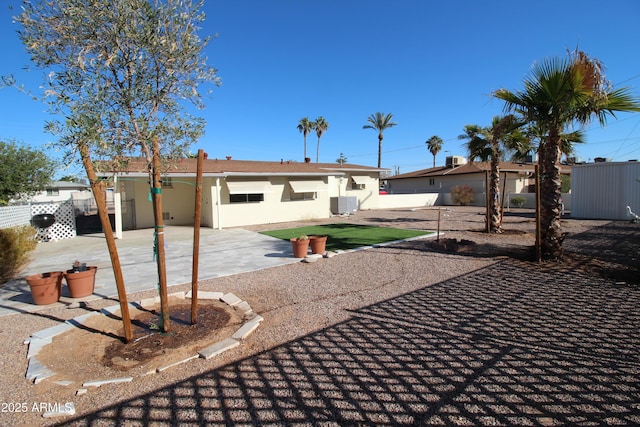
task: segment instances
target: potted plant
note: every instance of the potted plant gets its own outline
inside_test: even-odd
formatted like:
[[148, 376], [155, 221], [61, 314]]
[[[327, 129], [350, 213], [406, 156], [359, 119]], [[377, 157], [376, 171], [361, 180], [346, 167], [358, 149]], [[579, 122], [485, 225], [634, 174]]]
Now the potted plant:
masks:
[[63, 271], [56, 271], [54, 272], [48, 272], [40, 274], [30, 275], [25, 278], [30, 288], [34, 303], [38, 305], [46, 305], [54, 303], [59, 300], [61, 293], [61, 287], [63, 275]]
[[297, 258], [303, 258], [308, 255], [309, 241], [309, 236], [303, 235], [296, 238], [292, 238], [290, 239], [292, 247], [293, 256]]
[[309, 236], [311, 251], [314, 254], [319, 254], [324, 255], [326, 251], [326, 244], [328, 236], [324, 235], [313, 235]]
[[86, 263], [80, 263], [79, 261], [75, 261], [72, 266], [72, 269], [66, 271], [65, 277], [71, 298], [81, 298], [92, 294], [95, 286], [95, 276], [97, 272], [97, 266], [87, 266]]

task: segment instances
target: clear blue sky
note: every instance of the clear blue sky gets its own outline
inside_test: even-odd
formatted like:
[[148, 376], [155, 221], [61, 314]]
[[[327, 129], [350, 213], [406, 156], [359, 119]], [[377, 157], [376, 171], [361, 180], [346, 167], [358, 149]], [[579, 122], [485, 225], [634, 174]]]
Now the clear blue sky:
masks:
[[[424, 142], [434, 134], [446, 141], [436, 163], [444, 164], [445, 155], [466, 155], [459, 139], [465, 124], [489, 125], [493, 116], [502, 113], [503, 104], [489, 95], [500, 87], [519, 91], [534, 62], [551, 57], [561, 57], [576, 46], [604, 63], [607, 77], [616, 86], [628, 86], [640, 97], [640, 0], [583, 1], [501, 1], [351, 0], [208, 0], [205, 7], [207, 17], [202, 35], [219, 35], [207, 49], [210, 64], [218, 68], [222, 83], [200, 113], [207, 121], [206, 133], [194, 149], [203, 148], [211, 157], [256, 160], [303, 160], [303, 138], [296, 128], [300, 118], [324, 116], [330, 127], [321, 139], [320, 162], [334, 162], [342, 151], [350, 163], [377, 165], [377, 132], [362, 129], [368, 116], [377, 111], [392, 113], [398, 125], [384, 132], [382, 166], [403, 173], [432, 166], [432, 158]], [[596, 122], [587, 129], [587, 143], [577, 147], [577, 155], [586, 161], [605, 156], [617, 161], [640, 158], [640, 113], [620, 115], [602, 129]], [[41, 130], [47, 117], [45, 106], [10, 88], [0, 89], [0, 139], [14, 139], [37, 147], [55, 139]], [[4, 0], [0, 12], [0, 35], [4, 52], [0, 74], [14, 73], [18, 80], [37, 92], [42, 72], [22, 72], [28, 60], [19, 41], [8, 4], [19, 5], [17, 0]], [[308, 136], [308, 155], [315, 161], [316, 133]]]

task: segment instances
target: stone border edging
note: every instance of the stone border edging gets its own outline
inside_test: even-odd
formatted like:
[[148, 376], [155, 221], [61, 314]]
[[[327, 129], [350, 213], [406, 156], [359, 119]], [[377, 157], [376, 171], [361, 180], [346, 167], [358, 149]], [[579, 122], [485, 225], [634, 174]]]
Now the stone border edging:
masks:
[[[256, 330], [264, 318], [253, 311], [249, 304], [232, 293], [202, 291], [198, 293], [198, 300], [219, 300], [231, 307], [241, 311], [244, 322], [230, 337], [201, 349], [196, 354], [179, 361], [160, 367], [139, 376], [139, 377], [162, 372], [173, 367], [198, 358], [209, 359], [240, 345], [241, 341], [245, 339]], [[57, 374], [37, 360], [37, 356], [46, 346], [52, 343], [54, 337], [71, 330], [80, 327], [90, 318], [97, 315], [116, 315], [120, 309], [119, 305], [101, 308], [99, 312], [88, 313], [68, 320], [58, 325], [34, 333], [23, 343], [29, 345], [27, 353], [28, 365], [25, 377], [36, 384], [48, 378], [52, 377]], [[117, 383], [124, 383], [132, 381], [134, 377], [123, 377], [110, 379], [85, 381], [75, 395], [87, 394], [87, 387], [99, 387], [104, 384]], [[152, 307], [160, 302], [160, 296], [152, 298], [144, 299], [137, 302], [130, 302], [129, 306], [136, 309]], [[181, 299], [191, 299], [191, 291], [170, 294], [167, 296]], [[43, 412], [43, 417], [74, 415], [63, 409], [57, 413]], [[61, 380], [54, 383], [66, 387], [74, 382]]]

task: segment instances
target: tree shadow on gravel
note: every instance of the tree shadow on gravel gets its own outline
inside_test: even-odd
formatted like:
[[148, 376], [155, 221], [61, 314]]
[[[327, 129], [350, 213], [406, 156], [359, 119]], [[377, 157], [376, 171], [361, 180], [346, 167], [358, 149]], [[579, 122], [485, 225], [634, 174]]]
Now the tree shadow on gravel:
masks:
[[353, 311], [352, 318], [261, 353], [178, 382], [65, 423], [69, 425], [122, 425], [122, 420], [135, 425], [283, 425], [306, 424], [371, 425], [602, 425], [607, 424], [638, 425], [640, 413], [637, 403], [640, 392], [640, 356], [637, 351], [640, 340], [640, 289], [628, 287], [621, 289], [604, 280], [568, 270], [552, 270], [543, 266], [507, 259], [492, 266]]
[[628, 222], [619, 221], [609, 223], [578, 234], [570, 235], [565, 244], [565, 249], [575, 253], [600, 259], [604, 261], [608, 261], [624, 265], [637, 265], [640, 257], [640, 224]]
[[640, 284], [640, 224], [622, 221], [615, 221], [577, 234], [569, 235], [565, 242], [564, 247], [569, 259], [587, 266], [602, 277], [618, 282], [622, 282], [630, 284]]

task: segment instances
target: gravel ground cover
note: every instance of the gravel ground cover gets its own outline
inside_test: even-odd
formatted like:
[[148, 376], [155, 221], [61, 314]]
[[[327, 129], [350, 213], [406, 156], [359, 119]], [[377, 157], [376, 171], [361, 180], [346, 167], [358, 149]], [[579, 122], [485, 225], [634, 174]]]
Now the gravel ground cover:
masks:
[[[197, 360], [130, 383], [105, 385], [76, 397], [76, 388], [56, 385], [47, 380], [35, 385], [25, 379], [27, 347], [21, 342], [32, 333], [116, 302], [107, 300], [95, 301], [84, 307], [69, 309], [60, 308], [3, 317], [0, 326], [3, 406], [0, 421], [4, 425], [279, 425], [640, 425], [640, 287], [638, 269], [640, 224], [565, 219], [567, 262], [559, 264], [538, 264], [528, 260], [534, 240], [534, 217], [526, 210], [507, 212], [502, 235], [483, 234], [484, 217], [480, 208], [456, 207], [437, 209], [366, 211], [327, 220], [428, 230], [440, 229], [442, 238], [473, 242], [472, 251], [454, 252], [433, 249], [434, 238], [343, 254], [311, 264], [301, 263], [201, 282], [201, 290], [232, 292], [246, 300], [264, 319], [258, 330], [239, 346], [211, 360]], [[43, 419], [39, 406], [73, 401], [77, 412], [73, 418]], [[317, 223], [307, 222], [249, 227], [255, 231]], [[155, 296], [153, 291], [130, 296], [132, 300]], [[185, 285], [170, 290], [189, 290]]]

